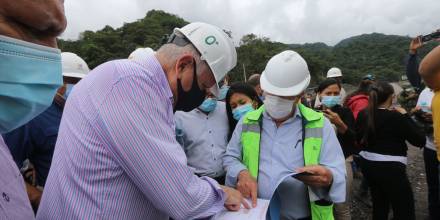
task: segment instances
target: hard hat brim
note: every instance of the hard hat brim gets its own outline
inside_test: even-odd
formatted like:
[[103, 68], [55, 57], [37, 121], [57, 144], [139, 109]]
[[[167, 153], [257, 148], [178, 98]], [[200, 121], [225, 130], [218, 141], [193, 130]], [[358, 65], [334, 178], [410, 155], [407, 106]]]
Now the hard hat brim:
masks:
[[342, 74], [333, 74], [335, 75], [330, 75], [326, 77], [328, 78], [333, 78], [338, 77], [342, 77]]
[[85, 77], [87, 75], [80, 73], [66, 73], [64, 71], [62, 75], [65, 77], [70, 77], [77, 78], [81, 79]]
[[274, 95], [281, 96], [296, 96], [302, 93], [307, 88], [309, 84], [311, 79], [310, 75], [309, 75], [300, 83], [292, 87], [284, 88], [279, 88], [272, 85], [268, 80], [266, 76], [267, 74], [263, 72], [260, 79], [261, 89], [264, 91]]

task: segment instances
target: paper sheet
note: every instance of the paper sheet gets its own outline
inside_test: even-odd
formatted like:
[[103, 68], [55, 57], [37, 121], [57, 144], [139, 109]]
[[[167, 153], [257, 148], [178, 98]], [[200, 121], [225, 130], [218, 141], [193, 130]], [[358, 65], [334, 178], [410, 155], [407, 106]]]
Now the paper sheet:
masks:
[[[213, 217], [212, 220], [264, 220], [266, 219], [266, 215], [269, 205], [270, 200], [258, 199], [257, 202], [257, 207], [249, 209], [242, 208], [238, 211], [234, 212], [233, 211], [229, 211], [225, 209]], [[251, 204], [250, 202], [247, 203]]]
[[[266, 220], [266, 215], [270, 204], [270, 200], [262, 199], [257, 199], [257, 207], [250, 209], [246, 209], [243, 207], [238, 211], [235, 212], [229, 211], [225, 209], [219, 213], [214, 216], [211, 220]], [[274, 189], [278, 188], [279, 184], [287, 178], [295, 178], [301, 176], [313, 175], [312, 174], [304, 172], [301, 173], [291, 172], [287, 174], [276, 183], [277, 187]], [[318, 197], [309, 188], [309, 196], [316, 201]], [[247, 204], [252, 204], [249, 200]]]

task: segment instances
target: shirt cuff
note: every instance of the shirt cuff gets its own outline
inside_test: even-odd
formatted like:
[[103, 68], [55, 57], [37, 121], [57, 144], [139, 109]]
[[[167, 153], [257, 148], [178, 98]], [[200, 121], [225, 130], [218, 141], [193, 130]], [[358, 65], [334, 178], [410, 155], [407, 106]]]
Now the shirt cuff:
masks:
[[225, 180], [225, 185], [236, 188], [235, 187], [237, 182], [238, 175], [242, 170], [246, 170], [247, 168], [243, 164], [239, 163], [236, 164], [227, 168], [227, 172]]
[[345, 202], [346, 192], [346, 185], [345, 176], [343, 177], [337, 174], [336, 175], [333, 169], [327, 167], [332, 173], [333, 177], [333, 181], [330, 187], [310, 187], [315, 195], [320, 199], [322, 199], [333, 202], [334, 203], [341, 203]]
[[218, 213], [224, 209], [224, 205], [226, 198], [226, 194], [220, 186], [214, 179], [205, 176], [199, 178], [201, 179], [208, 182], [210, 186], [214, 189], [214, 194], [215, 200], [211, 207], [209, 209], [202, 213], [196, 216], [194, 216], [194, 219], [204, 219], [214, 215]]
[[328, 192], [328, 196], [327, 200], [331, 201], [334, 203], [341, 203], [345, 202], [346, 198], [346, 176], [345, 172], [341, 174], [342, 173], [337, 172], [333, 169], [332, 168], [328, 168], [332, 173], [333, 177], [333, 181]]

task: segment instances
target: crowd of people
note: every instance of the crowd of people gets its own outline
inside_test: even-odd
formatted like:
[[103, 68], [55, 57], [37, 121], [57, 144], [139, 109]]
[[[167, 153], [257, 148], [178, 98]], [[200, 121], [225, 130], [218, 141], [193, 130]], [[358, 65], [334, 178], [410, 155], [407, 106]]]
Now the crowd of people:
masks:
[[220, 28], [206, 23], [195, 22], [174, 30], [167, 42], [156, 51], [149, 48], [138, 48], [126, 59], [110, 61], [90, 70], [85, 60], [73, 53], [57, 50], [56, 37], [67, 27], [62, 1], [31, 2], [19, 0], [2, 2], [0, 10], [0, 41], [0, 219], [208, 219], [224, 209], [235, 211], [255, 208], [259, 199], [270, 200], [266, 219], [319, 220], [352, 220], [353, 180], [354, 167], [362, 171], [364, 191], [370, 192], [373, 209], [373, 219], [415, 219], [414, 197], [406, 169], [408, 144], [423, 149], [428, 187], [429, 217], [440, 220], [440, 165], [440, 46], [433, 49], [419, 64], [416, 50], [423, 45], [419, 36], [411, 42], [406, 74], [411, 83], [420, 93], [417, 105], [409, 112], [395, 103], [397, 93], [389, 82], [379, 81], [371, 74], [365, 74], [356, 90], [348, 93], [343, 87], [343, 71], [336, 67], [329, 68], [326, 79], [317, 86], [315, 95], [305, 95], [312, 79], [306, 60], [294, 50], [285, 50], [269, 59], [263, 72], [254, 74], [245, 82], [231, 82], [227, 75], [237, 64], [237, 54], [231, 37]]

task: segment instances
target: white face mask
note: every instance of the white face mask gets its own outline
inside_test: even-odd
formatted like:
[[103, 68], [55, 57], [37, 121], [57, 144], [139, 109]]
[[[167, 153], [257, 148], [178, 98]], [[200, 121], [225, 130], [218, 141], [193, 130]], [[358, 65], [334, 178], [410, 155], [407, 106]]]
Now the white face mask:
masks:
[[284, 118], [290, 114], [292, 112], [293, 106], [296, 101], [297, 100], [289, 100], [276, 96], [266, 94], [265, 97], [264, 103], [266, 112], [273, 118], [275, 119], [279, 119]]

